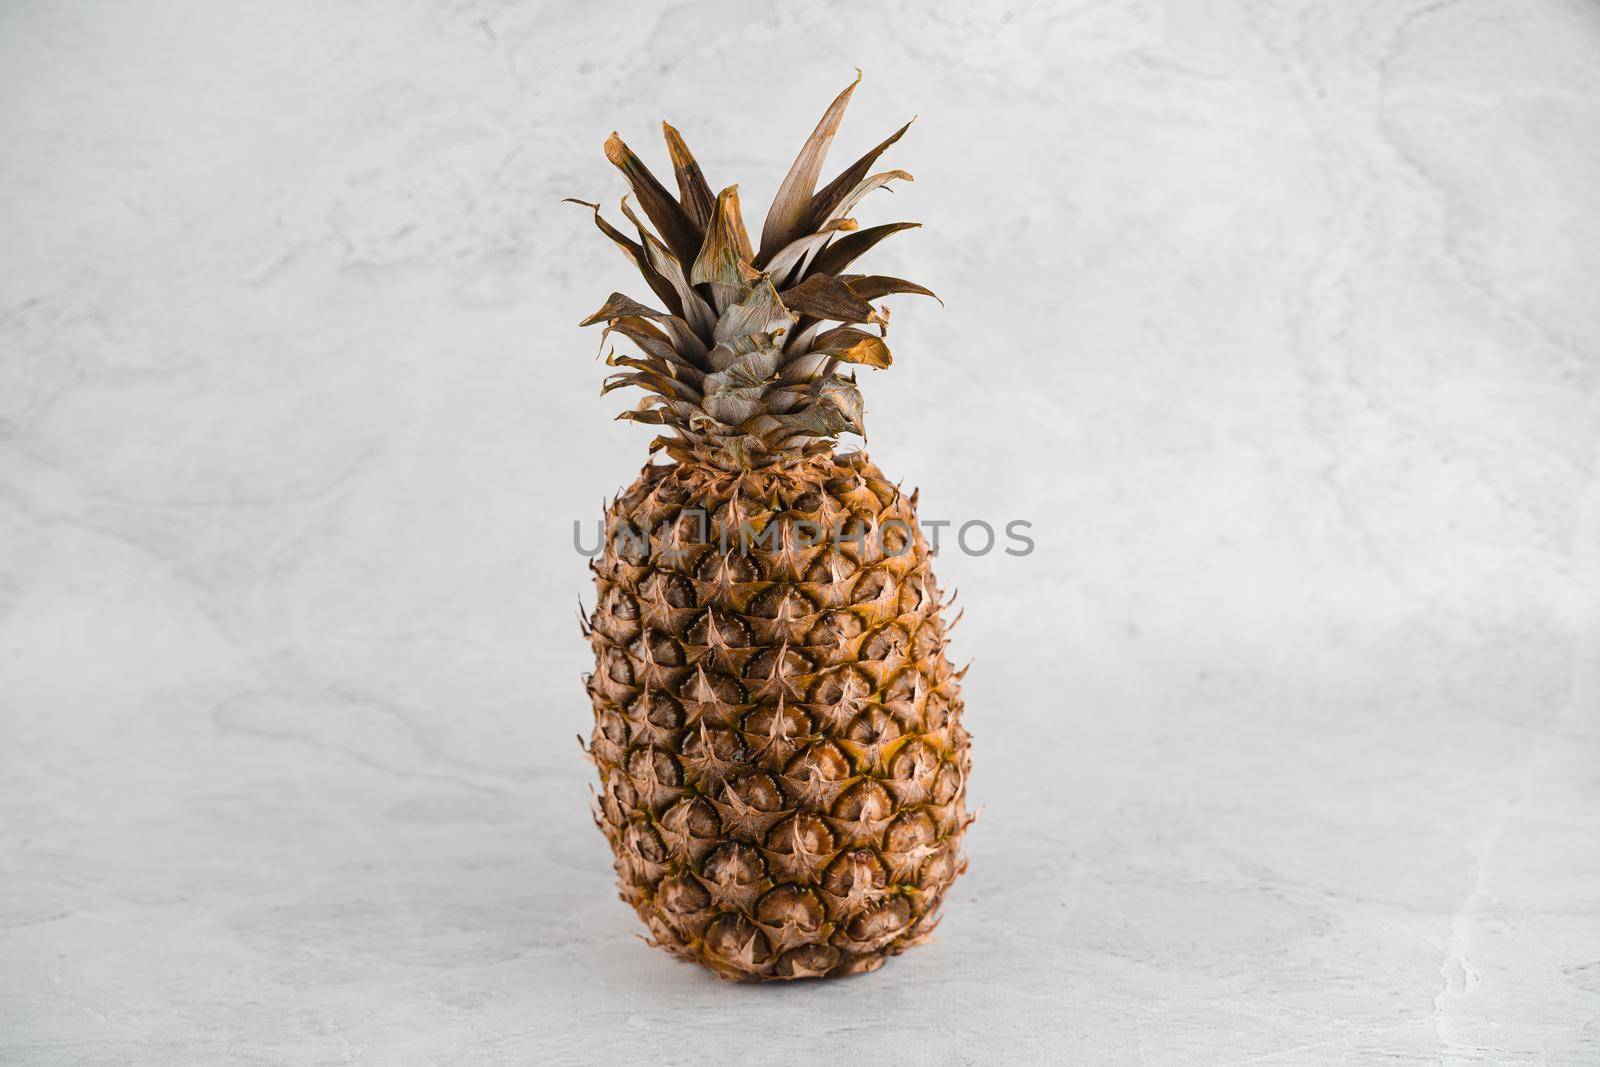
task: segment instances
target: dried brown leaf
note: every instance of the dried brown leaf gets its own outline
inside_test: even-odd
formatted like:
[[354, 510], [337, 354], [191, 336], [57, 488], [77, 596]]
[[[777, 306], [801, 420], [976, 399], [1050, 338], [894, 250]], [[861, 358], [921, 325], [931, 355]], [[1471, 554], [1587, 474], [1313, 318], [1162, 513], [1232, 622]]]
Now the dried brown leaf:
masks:
[[692, 155], [678, 130], [664, 121], [663, 130], [679, 188], [681, 205], [688, 216], [703, 232], [709, 224], [714, 207], [715, 199], [699, 165]]
[[588, 326], [604, 321], [609, 323], [628, 316], [635, 316], [651, 320], [665, 327], [676, 351], [690, 364], [702, 368], [706, 346], [681, 318], [653, 309], [620, 293], [613, 292], [601, 308], [581, 322], [579, 326]]
[[693, 284], [709, 284], [713, 291], [715, 308], [719, 312], [728, 306], [759, 274], [752, 265], [750, 240], [742, 222], [737, 184], [723, 190], [718, 196], [704, 242], [692, 265], [688, 280]]
[[920, 227], [920, 223], [900, 222], [871, 227], [851, 234], [834, 242], [815, 257], [807, 273], [836, 275], [861, 255], [892, 234], [903, 230]]
[[810, 202], [802, 228], [806, 230], [814, 230], [827, 218], [834, 213], [834, 209], [868, 173], [878, 158], [907, 132], [915, 119], [913, 119], [854, 163], [814, 196]]
[[609, 223], [601, 214], [599, 205], [568, 197], [564, 202], [574, 203], [591, 209], [597, 227], [620, 248], [634, 264], [652, 290], [674, 315], [682, 316], [684, 311], [677, 289], [653, 265], [644, 245], [629, 238]]
[[691, 262], [701, 243], [701, 231], [678, 202], [654, 176], [648, 168], [626, 145], [614, 131], [605, 143], [605, 155], [627, 178], [646, 214], [656, 227], [665, 243], [682, 262]]
[[818, 232], [802, 236], [789, 243], [772, 258], [765, 268], [772, 276], [775, 284], [783, 284], [788, 277], [802, 273], [805, 266], [837, 232], [858, 230], [856, 221], [849, 218], [834, 219], [823, 225]]
[[886, 276], [843, 275], [838, 278], [861, 298], [868, 301], [895, 294], [914, 294], [923, 295], [939, 300], [936, 294], [922, 286], [907, 280]]
[[767, 215], [761, 237], [761, 263], [765, 261], [795, 238], [800, 233], [825, 157], [839, 126], [850, 98], [862, 77], [858, 70], [856, 80], [835, 98], [804, 145], [779, 188]]
[[818, 335], [811, 347], [812, 353], [824, 353], [841, 362], [864, 365], [880, 369], [889, 366], [892, 361], [888, 347], [880, 337], [850, 326], [841, 326]]
[[819, 224], [824, 224], [830, 219], [847, 216], [865, 196], [879, 188], [885, 187], [894, 180], [913, 181], [912, 175], [902, 170], [891, 170], [872, 175], [864, 179], [848, 192], [845, 196]]
[[644, 254], [650, 265], [667, 283], [675, 293], [682, 315], [697, 334], [708, 336], [716, 315], [700, 294], [696, 292], [686, 277], [681, 263], [662, 242], [651, 233], [629, 207], [625, 196], [621, 204], [622, 211], [639, 233]]
[[841, 281], [829, 275], [813, 274], [799, 284], [780, 293], [779, 298], [792, 312], [820, 320], [828, 320], [846, 323], [871, 323], [879, 321], [881, 316], [873, 306]]

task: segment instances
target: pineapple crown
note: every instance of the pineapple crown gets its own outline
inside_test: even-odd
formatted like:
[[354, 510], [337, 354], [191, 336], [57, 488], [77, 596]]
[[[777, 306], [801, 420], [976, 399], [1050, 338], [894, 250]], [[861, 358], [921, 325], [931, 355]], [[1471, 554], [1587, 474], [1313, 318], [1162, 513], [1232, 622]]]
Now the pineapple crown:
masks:
[[570, 200], [593, 210], [596, 226], [630, 258], [666, 311], [657, 310], [616, 292], [580, 325], [605, 324], [601, 345], [614, 333], [633, 341], [640, 355], [605, 354], [607, 366], [622, 368], [605, 379], [601, 395], [629, 385], [649, 394], [619, 419], [671, 428], [672, 436], [657, 437], [650, 449], [731, 469], [786, 463], [827, 449], [842, 432], [862, 433], [863, 404], [853, 373], [842, 373], [843, 364], [888, 367], [892, 358], [884, 341], [889, 311], [870, 302], [897, 292], [935, 295], [922, 286], [899, 278], [843, 273], [857, 258], [891, 234], [921, 225], [902, 221], [861, 229], [849, 214], [868, 193], [912, 176], [900, 169], [869, 174], [876, 160], [910, 128], [909, 121], [818, 191], [816, 186], [825, 156], [860, 76], [832, 102], [781, 183], [763, 225], [759, 250], [754, 250], [741, 217], [737, 184], [714, 195], [678, 130], [662, 124], [680, 195], [675, 198], [614, 132], [605, 144], [606, 158], [624, 174], [652, 230], [623, 197], [620, 209], [639, 236], [636, 241], [604, 219], [597, 204]]

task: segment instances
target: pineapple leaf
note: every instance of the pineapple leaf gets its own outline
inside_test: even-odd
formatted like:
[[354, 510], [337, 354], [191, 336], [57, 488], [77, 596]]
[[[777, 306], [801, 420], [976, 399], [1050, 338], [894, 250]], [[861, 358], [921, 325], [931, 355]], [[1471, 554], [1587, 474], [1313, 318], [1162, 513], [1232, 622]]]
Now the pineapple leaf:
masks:
[[895, 294], [916, 294], [930, 297], [943, 303], [932, 291], [918, 284], [902, 279], [885, 276], [841, 275], [838, 280], [845, 284], [862, 299], [868, 301]]
[[826, 219], [836, 214], [835, 209], [866, 175], [879, 157], [908, 131], [915, 119], [913, 119], [849, 167], [812, 198], [802, 228], [806, 230], [815, 230]]
[[659, 425], [671, 425], [671, 417], [664, 411], [657, 409], [634, 409], [619, 413], [616, 417], [616, 421], [630, 421], [642, 424]]
[[660, 183], [646, 166], [626, 145], [614, 131], [605, 143], [605, 155], [622, 172], [637, 195], [646, 214], [656, 226], [666, 244], [682, 262], [687, 262], [694, 256], [701, 243], [701, 232], [683, 208]]
[[713, 336], [717, 342], [725, 344], [736, 339], [772, 334], [785, 331], [794, 323], [795, 316], [781, 301], [769, 277], [763, 275], [758, 277], [740, 301], [727, 307], [716, 324]]
[[761, 259], [763, 263], [798, 234], [807, 213], [821, 168], [854, 89], [862, 78], [858, 69], [856, 80], [835, 98], [802, 148], [775, 195], [764, 224], [761, 239]]
[[782, 283], [790, 274], [803, 272], [804, 267], [837, 232], [857, 230], [858, 225], [854, 219], [840, 217], [825, 224], [817, 232], [798, 238], [786, 246], [771, 259], [766, 268], [777, 284]]
[[840, 280], [825, 274], [813, 274], [800, 284], [779, 294], [779, 298], [787, 308], [800, 315], [822, 320], [830, 320], [845, 323], [876, 323], [882, 320], [881, 314], [869, 303]]
[[901, 222], [876, 226], [861, 230], [837, 241], [820, 253], [809, 267], [810, 273], [825, 274], [837, 274], [857, 258], [887, 237], [899, 231], [920, 227], [920, 223]]
[[635, 316], [656, 322], [666, 327], [674, 348], [690, 364], [698, 367], [707, 347], [681, 318], [652, 309], [620, 293], [613, 292], [603, 306], [578, 325], [587, 326], [604, 321], [608, 324], [625, 317]]
[[638, 371], [621, 372], [608, 376], [602, 384], [600, 395], [604, 396], [617, 389], [632, 386], [636, 386], [672, 399], [679, 395], [678, 386], [669, 378], [656, 372], [637, 370]]
[[864, 402], [858, 389], [852, 380], [836, 376], [826, 381], [820, 391], [818, 403], [824, 403], [839, 412], [843, 419], [844, 429], [859, 434], [863, 432]]
[[730, 386], [707, 394], [699, 405], [705, 413], [718, 422], [732, 426], [740, 426], [763, 413], [761, 398], [762, 390], [760, 386]]
[[688, 281], [679, 260], [649, 231], [628, 205], [625, 196], [621, 203], [621, 211], [634, 225], [639, 234], [644, 255], [653, 270], [664, 279], [674, 292], [685, 317], [693, 331], [703, 336], [708, 335], [716, 318], [710, 307]]
[[845, 431], [863, 435], [864, 402], [854, 382], [834, 375], [822, 383], [809, 403], [796, 412], [779, 417], [778, 421], [789, 439], [797, 436], [816, 437], [834, 437]]
[[711, 288], [715, 310], [722, 312], [759, 275], [751, 263], [751, 247], [741, 217], [737, 184], [723, 190], [717, 198], [711, 223], [706, 233], [704, 242], [692, 264], [688, 280], [694, 285], [708, 284]]
[[613, 332], [621, 334], [631, 340], [647, 355], [684, 369], [692, 381], [703, 372], [675, 349], [666, 334], [647, 320], [638, 316], [622, 316], [611, 320], [602, 334], [601, 344]]
[[715, 199], [699, 165], [690, 152], [679, 131], [664, 121], [663, 130], [680, 192], [680, 201], [685, 212], [703, 234], [710, 221], [714, 206]]
[[632, 240], [605, 220], [601, 214], [599, 205], [568, 197], [564, 202], [577, 204], [591, 209], [597, 227], [623, 251], [635, 265], [652, 290], [675, 315], [683, 315], [683, 309], [679, 295], [672, 285], [653, 265], [644, 246]]
[[720, 371], [704, 376], [704, 392], [709, 395], [727, 390], [751, 387], [764, 387], [772, 378], [781, 354], [775, 347], [761, 346], [741, 354]]
[[811, 347], [812, 354], [822, 353], [842, 362], [865, 365], [880, 369], [888, 367], [892, 361], [889, 350], [881, 338], [851, 326], [841, 326], [818, 335]]
[[847, 215], [866, 195], [879, 188], [884, 188], [894, 180], [913, 181], [913, 176], [904, 170], [891, 170], [872, 175], [864, 179], [847, 193], [822, 221], [822, 223]]
[[679, 383], [674, 397], [682, 399], [697, 400], [702, 394], [702, 390], [694, 385], [692, 381], [686, 381], [677, 367], [653, 357], [639, 358], [610, 352], [605, 359], [607, 366], [616, 367], [626, 367], [643, 372], [648, 372]]

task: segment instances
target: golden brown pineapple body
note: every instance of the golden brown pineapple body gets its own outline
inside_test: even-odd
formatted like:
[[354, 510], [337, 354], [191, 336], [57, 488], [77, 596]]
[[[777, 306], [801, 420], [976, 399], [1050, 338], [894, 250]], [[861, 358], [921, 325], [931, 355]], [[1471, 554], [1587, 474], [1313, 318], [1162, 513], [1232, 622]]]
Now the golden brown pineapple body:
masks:
[[731, 471], [686, 464], [649, 467], [607, 513], [607, 544], [595, 567], [599, 599], [590, 623], [597, 668], [588, 683], [596, 718], [590, 749], [602, 779], [596, 819], [613, 847], [621, 890], [663, 948], [734, 978], [755, 981], [869, 971], [928, 935], [945, 892], [964, 865], [961, 852], [969, 746], [926, 544], [917, 531], [915, 506], [863, 456], [822, 454], [785, 468]]
[[907, 131], [904, 126], [818, 190], [822, 162], [854, 86], [833, 101], [778, 190], [755, 248], [745, 228], [735, 185], [714, 195], [678, 131], [664, 127], [680, 195], [674, 197], [614, 133], [605, 154], [626, 176], [645, 218], [621, 204], [637, 240], [608, 223], [593, 204], [596, 224], [637, 266], [660, 308], [615, 292], [587, 322], [631, 343], [639, 354], [606, 353], [613, 372], [601, 391], [637, 386], [648, 395], [622, 418], [667, 429], [653, 444], [673, 462], [649, 466], [607, 512], [607, 540], [594, 566], [599, 598], [588, 627], [598, 666], [587, 682], [596, 720], [590, 750], [602, 783], [595, 817], [614, 849], [622, 893], [665, 949], [737, 980], [779, 979], [866, 972], [929, 934], [944, 894], [960, 870], [968, 754], [956, 673], [946, 657], [942, 605], [914, 507], [861, 453], [834, 454], [841, 433], [862, 433], [863, 406], [854, 367], [889, 367], [888, 310], [870, 302], [891, 294], [933, 294], [904, 278], [846, 273], [856, 259], [911, 222], [861, 228], [849, 214], [866, 195], [911, 176], [900, 170], [869, 173], [877, 158]]

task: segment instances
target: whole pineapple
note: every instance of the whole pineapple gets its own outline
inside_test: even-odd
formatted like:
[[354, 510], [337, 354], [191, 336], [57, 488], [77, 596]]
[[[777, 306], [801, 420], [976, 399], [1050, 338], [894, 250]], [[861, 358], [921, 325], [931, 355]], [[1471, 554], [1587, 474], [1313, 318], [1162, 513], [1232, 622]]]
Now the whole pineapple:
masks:
[[961, 725], [960, 675], [947, 660], [942, 604], [914, 506], [862, 453], [834, 453], [837, 435], [861, 431], [862, 401], [846, 363], [886, 368], [891, 357], [880, 334], [888, 315], [869, 301], [894, 293], [932, 293], [904, 279], [843, 273], [859, 255], [910, 222], [859, 229], [849, 213], [866, 194], [908, 174], [868, 172], [909, 123], [815, 193], [823, 159], [855, 84], [831, 104], [781, 185], [754, 250], [742, 223], [736, 185], [714, 196], [676, 129], [663, 125], [680, 193], [674, 198], [614, 133], [605, 145], [654, 229], [621, 202], [638, 240], [611, 226], [591, 203], [598, 227], [634, 261], [664, 311], [615, 293], [584, 325], [602, 322], [641, 353], [606, 357], [618, 370], [601, 390], [637, 385], [649, 395], [622, 418], [669, 428], [652, 446], [670, 461], [652, 465], [607, 509], [604, 550], [593, 565], [599, 600], [586, 628], [598, 665], [586, 681], [596, 719], [589, 750], [601, 777], [595, 818], [614, 850], [621, 891], [663, 949], [738, 980], [785, 979], [867, 972], [929, 935], [947, 889], [961, 871], [970, 738]]

